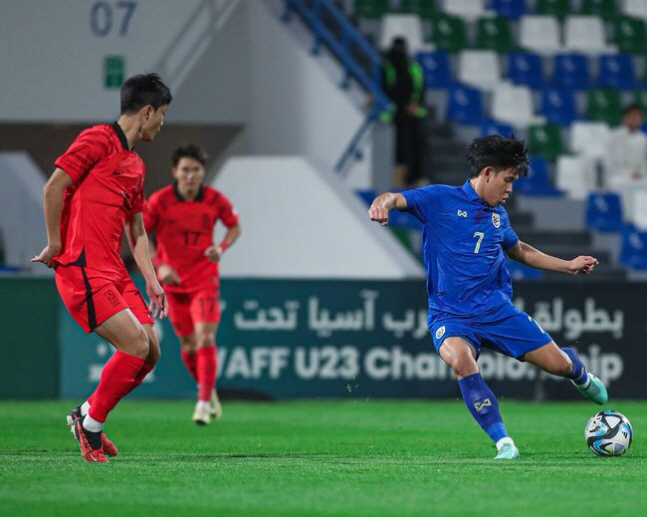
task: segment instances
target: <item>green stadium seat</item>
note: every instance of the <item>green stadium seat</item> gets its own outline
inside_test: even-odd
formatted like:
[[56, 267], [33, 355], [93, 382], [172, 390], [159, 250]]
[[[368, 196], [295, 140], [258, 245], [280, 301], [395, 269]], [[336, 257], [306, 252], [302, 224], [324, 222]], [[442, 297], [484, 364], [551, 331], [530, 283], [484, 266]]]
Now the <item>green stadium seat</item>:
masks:
[[535, 12], [538, 14], [555, 16], [561, 19], [572, 13], [572, 10], [570, 0], [537, 0], [535, 8]]
[[644, 20], [625, 16], [621, 16], [612, 21], [612, 42], [618, 46], [619, 51], [637, 54], [646, 54], [647, 32]]
[[508, 19], [503, 17], [497, 17], [493, 18], [480, 18], [477, 22], [477, 32], [475, 44], [476, 48], [493, 50], [499, 53], [509, 53], [516, 49], [516, 45], [512, 33]]
[[428, 19], [437, 14], [436, 0], [401, 0], [398, 11], [404, 13], [418, 14], [422, 19]]
[[643, 111], [647, 114], [647, 89], [640, 89], [642, 90], [638, 90], [634, 91], [634, 94], [633, 99], [635, 103], [642, 107]]
[[467, 48], [467, 40], [465, 24], [462, 18], [450, 15], [440, 14], [431, 18], [432, 31], [431, 40], [436, 45], [436, 50], [440, 50], [454, 53]]
[[587, 92], [587, 105], [585, 115], [589, 120], [606, 122], [611, 127], [616, 126], [620, 123], [622, 106], [621, 99], [621, 94], [619, 90], [611, 89], [594, 89]]
[[380, 18], [391, 9], [389, 0], [354, 0], [354, 14], [359, 17], [368, 18]]
[[531, 154], [543, 157], [552, 162], [556, 161], [557, 157], [563, 152], [562, 135], [560, 126], [553, 124], [547, 124], [545, 125], [533, 125], [528, 127], [527, 132], [527, 137], [528, 147]]
[[620, 14], [616, 4], [616, 0], [582, 0], [579, 14], [588, 15], [596, 15], [606, 20], [611, 20]]

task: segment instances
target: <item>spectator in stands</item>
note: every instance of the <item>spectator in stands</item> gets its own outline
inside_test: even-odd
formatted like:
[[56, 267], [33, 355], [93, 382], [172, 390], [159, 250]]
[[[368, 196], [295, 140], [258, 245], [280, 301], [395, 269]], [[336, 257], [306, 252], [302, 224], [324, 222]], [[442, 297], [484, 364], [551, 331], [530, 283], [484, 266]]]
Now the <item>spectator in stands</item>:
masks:
[[624, 108], [621, 126], [612, 130], [608, 139], [605, 162], [605, 186], [612, 189], [619, 189], [632, 186], [647, 186], [647, 137], [641, 130], [643, 123], [643, 110], [638, 104], [630, 104]]
[[409, 58], [406, 40], [401, 37], [395, 37], [393, 41], [391, 47], [383, 56], [383, 86], [386, 94], [392, 102], [392, 111], [382, 115], [382, 120], [393, 123], [395, 131], [395, 169], [393, 185], [397, 188], [403, 188], [420, 182], [424, 177], [422, 169], [422, 159], [424, 135], [423, 126], [423, 121], [427, 114], [423, 101], [425, 92], [424, 75], [422, 68], [415, 60]]

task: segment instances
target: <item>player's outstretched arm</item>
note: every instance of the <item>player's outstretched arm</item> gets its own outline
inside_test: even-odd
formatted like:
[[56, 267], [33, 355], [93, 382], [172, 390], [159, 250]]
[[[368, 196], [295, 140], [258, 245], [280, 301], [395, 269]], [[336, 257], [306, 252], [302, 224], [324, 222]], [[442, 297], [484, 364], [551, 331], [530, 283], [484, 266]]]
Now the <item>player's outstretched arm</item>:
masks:
[[60, 224], [64, 201], [64, 193], [67, 188], [73, 185], [71, 177], [62, 169], [56, 168], [46, 184], [44, 188], [44, 211], [47, 236], [47, 244], [40, 254], [35, 256], [30, 260], [33, 262], [42, 262], [48, 267], [52, 267], [52, 259], [59, 254], [62, 246], [60, 232]]
[[144, 226], [142, 213], [138, 212], [133, 215], [131, 219], [127, 222], [127, 230], [129, 243], [135, 260], [145, 280], [147, 293], [150, 300], [150, 309], [154, 317], [164, 317], [168, 315], [168, 306], [165, 294], [157, 279], [155, 271], [150, 257], [149, 248], [149, 241]]
[[544, 253], [525, 243], [519, 240], [516, 245], [507, 251], [508, 256], [512, 259], [516, 261], [538, 269], [560, 272], [568, 274], [589, 274], [599, 262], [596, 258], [589, 256], [579, 256], [569, 261], [561, 259]]
[[369, 208], [368, 213], [371, 220], [379, 222], [383, 226], [388, 226], [388, 214], [390, 210], [403, 210], [407, 208], [407, 202], [405, 197], [399, 193], [392, 193], [388, 192], [382, 194], [375, 198]]

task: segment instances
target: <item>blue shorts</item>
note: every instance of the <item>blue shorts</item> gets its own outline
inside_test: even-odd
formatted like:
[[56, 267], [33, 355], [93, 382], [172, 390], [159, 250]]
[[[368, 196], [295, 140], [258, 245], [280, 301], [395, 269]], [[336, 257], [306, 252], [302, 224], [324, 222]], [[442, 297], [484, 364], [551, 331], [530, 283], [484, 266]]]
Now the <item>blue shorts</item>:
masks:
[[435, 348], [437, 352], [446, 338], [451, 337], [459, 337], [471, 344], [475, 349], [478, 357], [483, 347], [506, 355], [511, 357], [518, 358], [551, 342], [553, 338], [539, 326], [536, 321], [510, 303], [482, 316], [463, 318], [452, 315], [441, 313], [431, 319], [429, 328], [433, 338]]

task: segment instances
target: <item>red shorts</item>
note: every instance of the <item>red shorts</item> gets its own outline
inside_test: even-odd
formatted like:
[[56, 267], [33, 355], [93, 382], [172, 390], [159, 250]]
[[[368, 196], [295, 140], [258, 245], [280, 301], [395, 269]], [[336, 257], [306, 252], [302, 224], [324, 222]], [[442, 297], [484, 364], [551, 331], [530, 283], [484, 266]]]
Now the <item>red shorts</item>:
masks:
[[135, 286], [127, 272], [117, 279], [106, 279], [104, 274], [88, 268], [77, 266], [58, 266], [56, 270], [56, 281], [57, 287], [64, 304], [76, 322], [88, 333], [92, 331], [112, 316], [125, 309], [130, 309], [139, 322], [143, 324], [154, 324], [153, 319], [145, 301], [140, 292]]
[[209, 284], [195, 290], [188, 292], [173, 292], [170, 290], [166, 291], [169, 308], [169, 319], [177, 335], [181, 337], [186, 337], [191, 335], [195, 332], [194, 325], [199, 322], [209, 323], [213, 323], [217, 324], [220, 320], [220, 310], [218, 286], [213, 284]]

